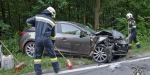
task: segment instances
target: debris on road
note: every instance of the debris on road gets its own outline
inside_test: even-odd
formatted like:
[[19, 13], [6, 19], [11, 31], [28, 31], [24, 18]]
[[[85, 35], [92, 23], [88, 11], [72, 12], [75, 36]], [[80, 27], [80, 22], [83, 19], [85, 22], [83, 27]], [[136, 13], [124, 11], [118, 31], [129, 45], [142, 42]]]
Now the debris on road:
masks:
[[113, 63], [109, 65], [109, 69], [113, 72], [116, 71], [114, 70], [118, 68], [121, 67], [120, 63]]

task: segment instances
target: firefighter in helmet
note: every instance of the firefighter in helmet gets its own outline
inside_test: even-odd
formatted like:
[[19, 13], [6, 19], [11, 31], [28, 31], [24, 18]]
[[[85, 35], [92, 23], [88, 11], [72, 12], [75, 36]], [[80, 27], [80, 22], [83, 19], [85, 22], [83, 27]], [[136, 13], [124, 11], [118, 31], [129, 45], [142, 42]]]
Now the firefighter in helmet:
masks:
[[53, 7], [48, 7], [48, 8], [44, 10], [39, 14], [30, 18], [29, 17], [26, 21], [28, 24], [32, 24], [33, 27], [34, 25], [36, 30], [35, 32], [36, 36], [35, 34], [35, 47], [34, 62], [34, 68], [36, 75], [42, 75], [42, 69], [41, 71], [42, 64], [41, 66], [42, 59], [41, 59], [43, 51], [44, 47], [45, 48], [50, 58], [53, 69], [55, 73], [58, 73], [60, 71], [59, 64], [57, 60], [56, 54], [54, 49], [55, 35], [55, 24], [56, 26], [54, 19], [52, 18], [55, 18], [56, 14], [56, 13]]
[[136, 36], [137, 34], [136, 23], [134, 19], [132, 14], [130, 13], [129, 12], [126, 16], [128, 20], [128, 24], [129, 32], [128, 37], [129, 37], [128, 41], [129, 39], [129, 50], [131, 50], [132, 42], [133, 40], [136, 44], [136, 47], [139, 48], [141, 47], [139, 42], [138, 41]]

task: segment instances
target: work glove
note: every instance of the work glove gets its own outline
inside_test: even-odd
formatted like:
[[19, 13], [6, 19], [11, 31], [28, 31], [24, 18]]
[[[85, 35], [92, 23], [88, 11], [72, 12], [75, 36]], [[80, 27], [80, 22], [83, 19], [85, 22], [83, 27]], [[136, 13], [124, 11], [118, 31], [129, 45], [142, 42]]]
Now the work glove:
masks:
[[55, 45], [55, 40], [52, 40], [53, 45]]

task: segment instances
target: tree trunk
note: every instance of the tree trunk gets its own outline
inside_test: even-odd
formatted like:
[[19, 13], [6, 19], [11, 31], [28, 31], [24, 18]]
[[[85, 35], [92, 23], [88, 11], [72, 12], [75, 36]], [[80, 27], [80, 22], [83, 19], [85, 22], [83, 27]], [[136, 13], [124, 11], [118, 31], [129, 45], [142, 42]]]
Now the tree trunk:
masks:
[[96, 31], [99, 30], [99, 17], [100, 5], [100, 0], [96, 0], [95, 13], [95, 24], [94, 28]]
[[71, 10], [70, 9], [71, 7], [69, 3], [69, 14], [68, 18], [69, 16], [69, 22], [70, 20], [70, 14]]
[[86, 1], [84, 1], [84, 16], [83, 14], [84, 18], [83, 16], [84, 26], [86, 23]]
[[4, 5], [3, 0], [0, 0], [1, 9], [2, 17], [3, 22], [6, 23], [5, 13], [5, 9], [3, 3]]
[[7, 6], [8, 14], [8, 22], [11, 27], [11, 18], [10, 11], [10, 7], [9, 2], [7, 2]]
[[15, 16], [14, 21], [15, 19], [15, 25], [14, 23], [15, 29], [14, 27], [15, 31], [18, 30], [19, 30], [19, 12], [18, 14], [19, 11], [17, 7], [19, 2], [17, 1], [19, 0], [17, 0], [14, 2], [15, 6], [14, 4], [15, 8], [15, 14], [16, 12]]

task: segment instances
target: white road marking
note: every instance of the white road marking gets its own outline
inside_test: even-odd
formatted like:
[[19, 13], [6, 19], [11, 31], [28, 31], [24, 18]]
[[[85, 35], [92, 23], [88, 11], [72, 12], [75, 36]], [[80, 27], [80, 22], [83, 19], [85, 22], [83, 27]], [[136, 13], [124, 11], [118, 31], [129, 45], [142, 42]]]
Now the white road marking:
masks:
[[[62, 71], [61, 71], [56, 75], [60, 74], [63, 74], [68, 73], [80, 71], [92, 69], [105, 67], [111, 65], [115, 63], [111, 63], [109, 64], [99, 65], [98, 67], [98, 65], [87, 67], [75, 69], [68, 70]], [[124, 63], [129, 63], [138, 61], [143, 60], [150, 59], [150, 57], [144, 57], [146, 58], [141, 58], [133, 60], [128, 60], [119, 62], [115, 62], [119, 64]], [[41, 74], [44, 75], [51, 75], [49, 74], [54, 75], [56, 74], [53, 73], [49, 73], [45, 74]]]

